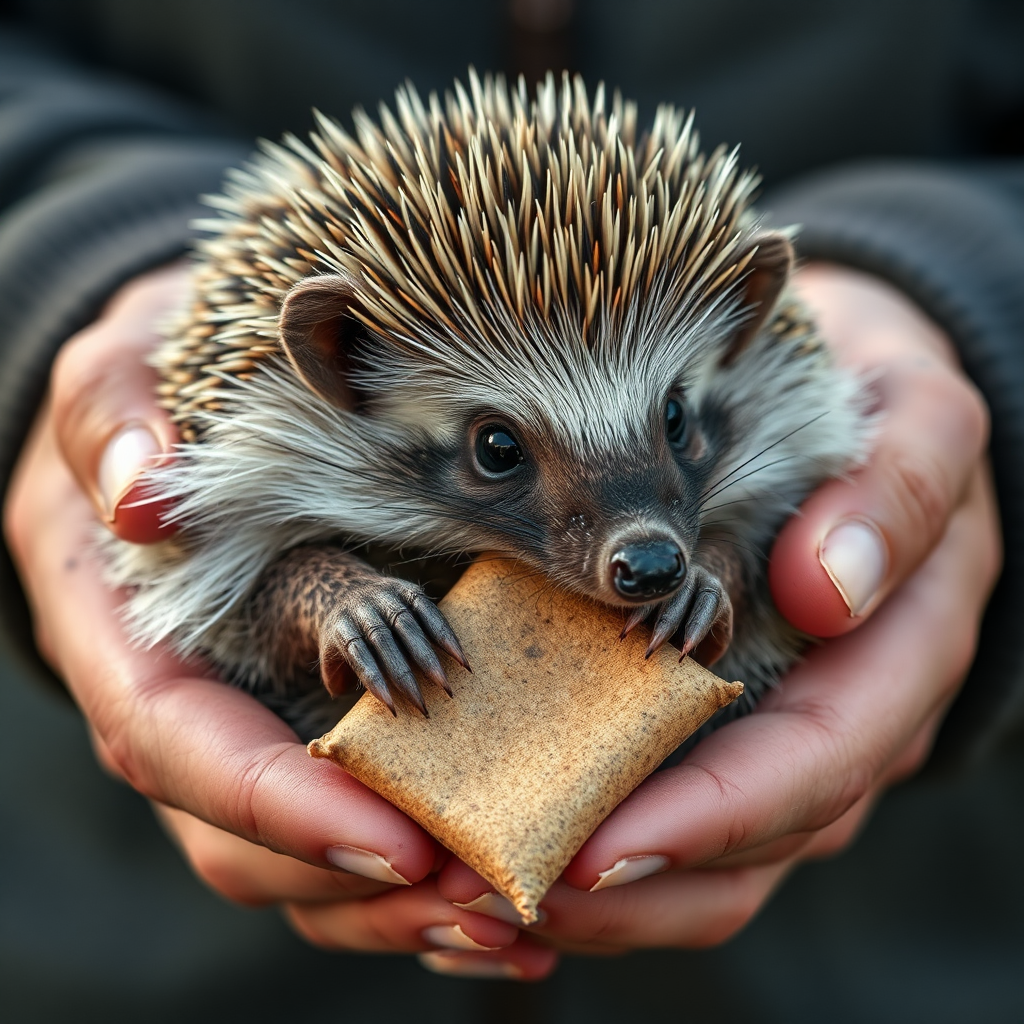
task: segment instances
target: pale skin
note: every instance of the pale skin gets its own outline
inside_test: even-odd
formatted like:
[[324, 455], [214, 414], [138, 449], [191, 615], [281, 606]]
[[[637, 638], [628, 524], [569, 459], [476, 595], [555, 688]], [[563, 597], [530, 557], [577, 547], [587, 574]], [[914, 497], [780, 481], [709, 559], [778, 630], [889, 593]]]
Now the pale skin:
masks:
[[[311, 760], [288, 727], [254, 700], [162, 652], [140, 653], [127, 646], [115, 613], [118, 598], [104, 589], [86, 543], [97, 513], [124, 539], [151, 541], [158, 533], [151, 509], [131, 508], [132, 465], [103, 458], [109, 442], [127, 425], [146, 425], [154, 451], [169, 451], [175, 432], [150, 399], [153, 377], [141, 359], [155, 340], [153, 319], [176, 300], [185, 272], [177, 266], [143, 276], [122, 289], [92, 326], [68, 342], [54, 368], [51, 393], [23, 453], [5, 508], [5, 531], [32, 605], [39, 648], [67, 683], [89, 724], [100, 762], [148, 797], [197, 874], [219, 893], [245, 904], [279, 904], [300, 934], [326, 948], [429, 953], [430, 966], [448, 973], [540, 978], [555, 968], [559, 949], [598, 954], [652, 946], [699, 947], [721, 942], [745, 925], [799, 862], [846, 849], [886, 788], [918, 770], [974, 656], [979, 620], [1001, 563], [998, 518], [986, 461], [987, 413], [940, 329], [883, 281], [839, 267], [813, 265], [800, 270], [798, 283], [842, 361], [874, 377], [885, 424], [869, 464], [850, 479], [821, 487], [782, 532], [771, 557], [777, 603], [795, 625], [831, 639], [813, 652], [753, 714], [718, 731], [678, 766], [652, 777], [618, 808], [587, 843], [542, 904], [547, 918], [529, 930], [458, 907], [488, 892], [487, 883], [445, 853], [404, 815], [328, 763]], [[852, 521], [867, 525], [883, 544], [878, 574], [853, 615], [818, 556], [832, 527]], [[601, 876], [620, 883], [589, 893]]]

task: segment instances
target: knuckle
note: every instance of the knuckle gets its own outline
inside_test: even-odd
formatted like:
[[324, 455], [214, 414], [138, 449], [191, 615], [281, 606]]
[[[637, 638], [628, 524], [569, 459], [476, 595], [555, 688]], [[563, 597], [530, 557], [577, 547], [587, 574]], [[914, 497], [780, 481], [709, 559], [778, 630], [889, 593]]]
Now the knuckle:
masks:
[[408, 624], [407, 622], [402, 622], [403, 618], [414, 624], [415, 618], [411, 610], [405, 604], [395, 605], [395, 606], [388, 610], [387, 619], [392, 628], [399, 628]]
[[796, 738], [807, 749], [814, 751], [813, 760], [817, 767], [816, 775], [819, 782], [813, 792], [813, 797], [792, 827], [804, 830], [818, 830], [831, 825], [866, 795], [885, 766], [890, 752], [881, 734], [875, 744], [868, 738], [851, 736], [850, 724], [838, 709], [830, 705], [827, 695], [820, 698], [807, 696], [788, 705], [799, 723], [800, 732]]
[[977, 453], [983, 451], [987, 444], [991, 427], [991, 416], [987, 403], [978, 388], [963, 373], [950, 376], [943, 403], [948, 419], [947, 421], [958, 436], [968, 441]]
[[283, 744], [269, 751], [262, 751], [258, 757], [253, 758], [240, 774], [232, 830], [265, 845], [262, 824], [263, 815], [261, 811], [264, 801], [264, 794], [274, 783], [274, 777], [281, 761], [289, 752], [289, 744]]
[[[704, 765], [694, 764], [693, 768], [701, 773], [717, 792], [722, 807], [743, 807], [745, 800], [744, 792], [728, 779]], [[722, 857], [742, 848], [747, 840], [748, 832], [740, 814], [735, 813], [729, 816], [728, 823], [720, 839], [714, 858]]]
[[160, 702], [171, 682], [165, 679], [143, 678], [124, 678], [117, 670], [94, 664], [88, 669], [92, 677], [89, 688], [105, 695], [105, 700], [88, 714], [94, 729], [105, 745], [110, 760], [115, 769], [133, 789], [150, 799], [172, 804], [164, 787], [161, 760], [163, 752], [158, 745], [148, 743], [146, 737], [154, 735], [154, 723], [161, 720]]
[[391, 627], [386, 623], [380, 621], [371, 623], [364, 628], [364, 636], [369, 643], [379, 646], [393, 644], [394, 640]]
[[937, 466], [906, 454], [894, 458], [890, 468], [900, 509], [908, 527], [908, 535], [933, 541], [943, 534], [951, 510], [949, 497], [943, 475]]
[[131, 729], [123, 726], [115, 726], [110, 728], [98, 730], [104, 741], [111, 765], [132, 789], [152, 798], [158, 798], [158, 794], [149, 791], [147, 772], [144, 772], [136, 745], [132, 738]]

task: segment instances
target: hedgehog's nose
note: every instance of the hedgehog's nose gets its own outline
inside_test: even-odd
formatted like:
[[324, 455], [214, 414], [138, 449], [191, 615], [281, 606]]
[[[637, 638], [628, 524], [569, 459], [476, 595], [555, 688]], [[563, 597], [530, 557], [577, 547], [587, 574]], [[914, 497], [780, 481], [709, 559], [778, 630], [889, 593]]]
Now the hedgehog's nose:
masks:
[[663, 598], [677, 589], [686, 576], [686, 566], [682, 551], [675, 542], [662, 540], [650, 542], [624, 545], [611, 556], [610, 567], [613, 586], [621, 596], [631, 600], [653, 600]]

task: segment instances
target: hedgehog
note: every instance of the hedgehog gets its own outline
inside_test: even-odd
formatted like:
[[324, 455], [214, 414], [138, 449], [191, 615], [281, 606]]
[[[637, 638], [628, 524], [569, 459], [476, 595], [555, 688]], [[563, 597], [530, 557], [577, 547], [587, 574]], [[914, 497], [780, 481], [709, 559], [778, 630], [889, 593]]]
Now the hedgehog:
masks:
[[250, 691], [309, 737], [336, 722], [344, 707], [333, 698], [368, 691], [394, 711], [402, 702], [425, 713], [420, 682], [449, 687], [439, 651], [468, 667], [457, 637], [434, 602], [470, 554], [495, 551], [538, 579], [623, 610], [623, 635], [646, 619], [651, 627], [648, 655], [667, 642], [747, 684], [747, 708], [794, 662], [807, 641], [774, 608], [766, 581], [766, 553], [781, 524], [816, 486], [862, 461], [870, 435], [861, 382], [835, 365], [808, 311], [787, 287], [794, 261], [792, 230], [768, 230], [751, 203], [760, 181], [727, 146], [703, 153], [690, 114], [662, 105], [648, 130], [638, 131], [636, 106], [576, 78], [548, 76], [531, 97], [524, 82], [470, 72], [467, 82], [425, 100], [407, 83], [375, 119], [357, 109], [352, 133], [319, 112], [308, 143], [293, 135], [262, 146], [248, 166], [231, 173], [197, 244], [192, 298], [155, 354], [160, 397], [183, 438], [174, 458], [147, 473], [147, 490], [180, 526], [173, 538], [146, 547], [108, 540], [112, 582], [130, 589], [125, 611], [134, 639], [206, 657], [227, 680]]

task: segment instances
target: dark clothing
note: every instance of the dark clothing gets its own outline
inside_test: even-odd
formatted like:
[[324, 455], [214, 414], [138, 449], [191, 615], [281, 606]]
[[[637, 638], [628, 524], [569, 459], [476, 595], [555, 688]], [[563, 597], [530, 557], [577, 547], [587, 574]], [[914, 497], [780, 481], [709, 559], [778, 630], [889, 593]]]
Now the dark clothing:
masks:
[[[668, 1013], [696, 1020], [1009, 1020], [1024, 1017], [1024, 988], [1008, 981], [1021, 958], [1024, 835], [1003, 829], [995, 793], [1020, 794], [1024, 767], [1010, 740], [1024, 718], [1024, 461], [1024, 6], [998, 0], [707, 2], [585, 0], [556, 32], [567, 61], [592, 84], [602, 78], [639, 102], [642, 124], [662, 101], [695, 107], [706, 144], [743, 142], [743, 162], [760, 165], [768, 186], [764, 206], [778, 223], [801, 223], [801, 254], [844, 262], [884, 275], [906, 291], [950, 334], [993, 411], [993, 459], [1006, 539], [1006, 568], [988, 614], [975, 671], [946, 721], [933, 762], [960, 776], [914, 784], [888, 798], [859, 848], [836, 863], [803, 868], [753, 928], [719, 953], [642, 955], [613, 963], [574, 961], [552, 981], [517, 996], [533, 1009], [511, 1020], [663, 1019]], [[471, 63], [488, 70], [516, 61], [524, 26], [510, 30], [503, 4], [470, 0], [339, 2], [324, 0], [182, 0], [143, 5], [134, 0], [0, 0], [0, 478], [6, 480], [43, 391], [52, 354], [124, 280], [183, 251], [199, 193], [217, 190], [224, 168], [245, 158], [253, 138], [309, 128], [311, 105], [342, 117], [358, 102], [372, 109], [407, 77], [423, 91], [446, 88]], [[287, 1008], [346, 991], [352, 1019], [369, 1018], [371, 1006], [424, 1020], [443, 1005], [445, 1020], [482, 1020], [481, 985], [428, 978], [407, 961], [365, 959], [355, 968], [301, 947], [272, 918], [247, 918], [203, 899], [149, 825], [139, 825], [140, 802], [97, 779], [78, 778], [84, 748], [66, 754], [83, 806], [72, 866], [60, 864], [66, 837], [50, 837], [61, 902], [49, 915], [73, 915], [55, 934], [82, 934], [83, 942], [54, 956], [53, 937], [15, 896], [7, 915], [0, 992], [14, 993], [20, 1020], [56, 1020], [94, 1006], [125, 1016], [197, 1014], [195, 999], [212, 1013], [244, 1004], [243, 1019], [292, 1019]], [[20, 836], [46, 830], [44, 809], [68, 799], [19, 786], [5, 797], [17, 835], [5, 855], [26, 854], [36, 879], [45, 875]], [[78, 735], [76, 724], [11, 679], [11, 715]], [[8, 561], [2, 593], [10, 651], [30, 656], [26, 613]], [[976, 870], [995, 914], [972, 915], [963, 879]], [[987, 942], [935, 977], [928, 966], [980, 937]], [[132, 892], [154, 920], [143, 927], [153, 943], [139, 947]], [[113, 923], [99, 947], [87, 950], [85, 920]], [[1006, 875], [984, 869], [1000, 848]]]

